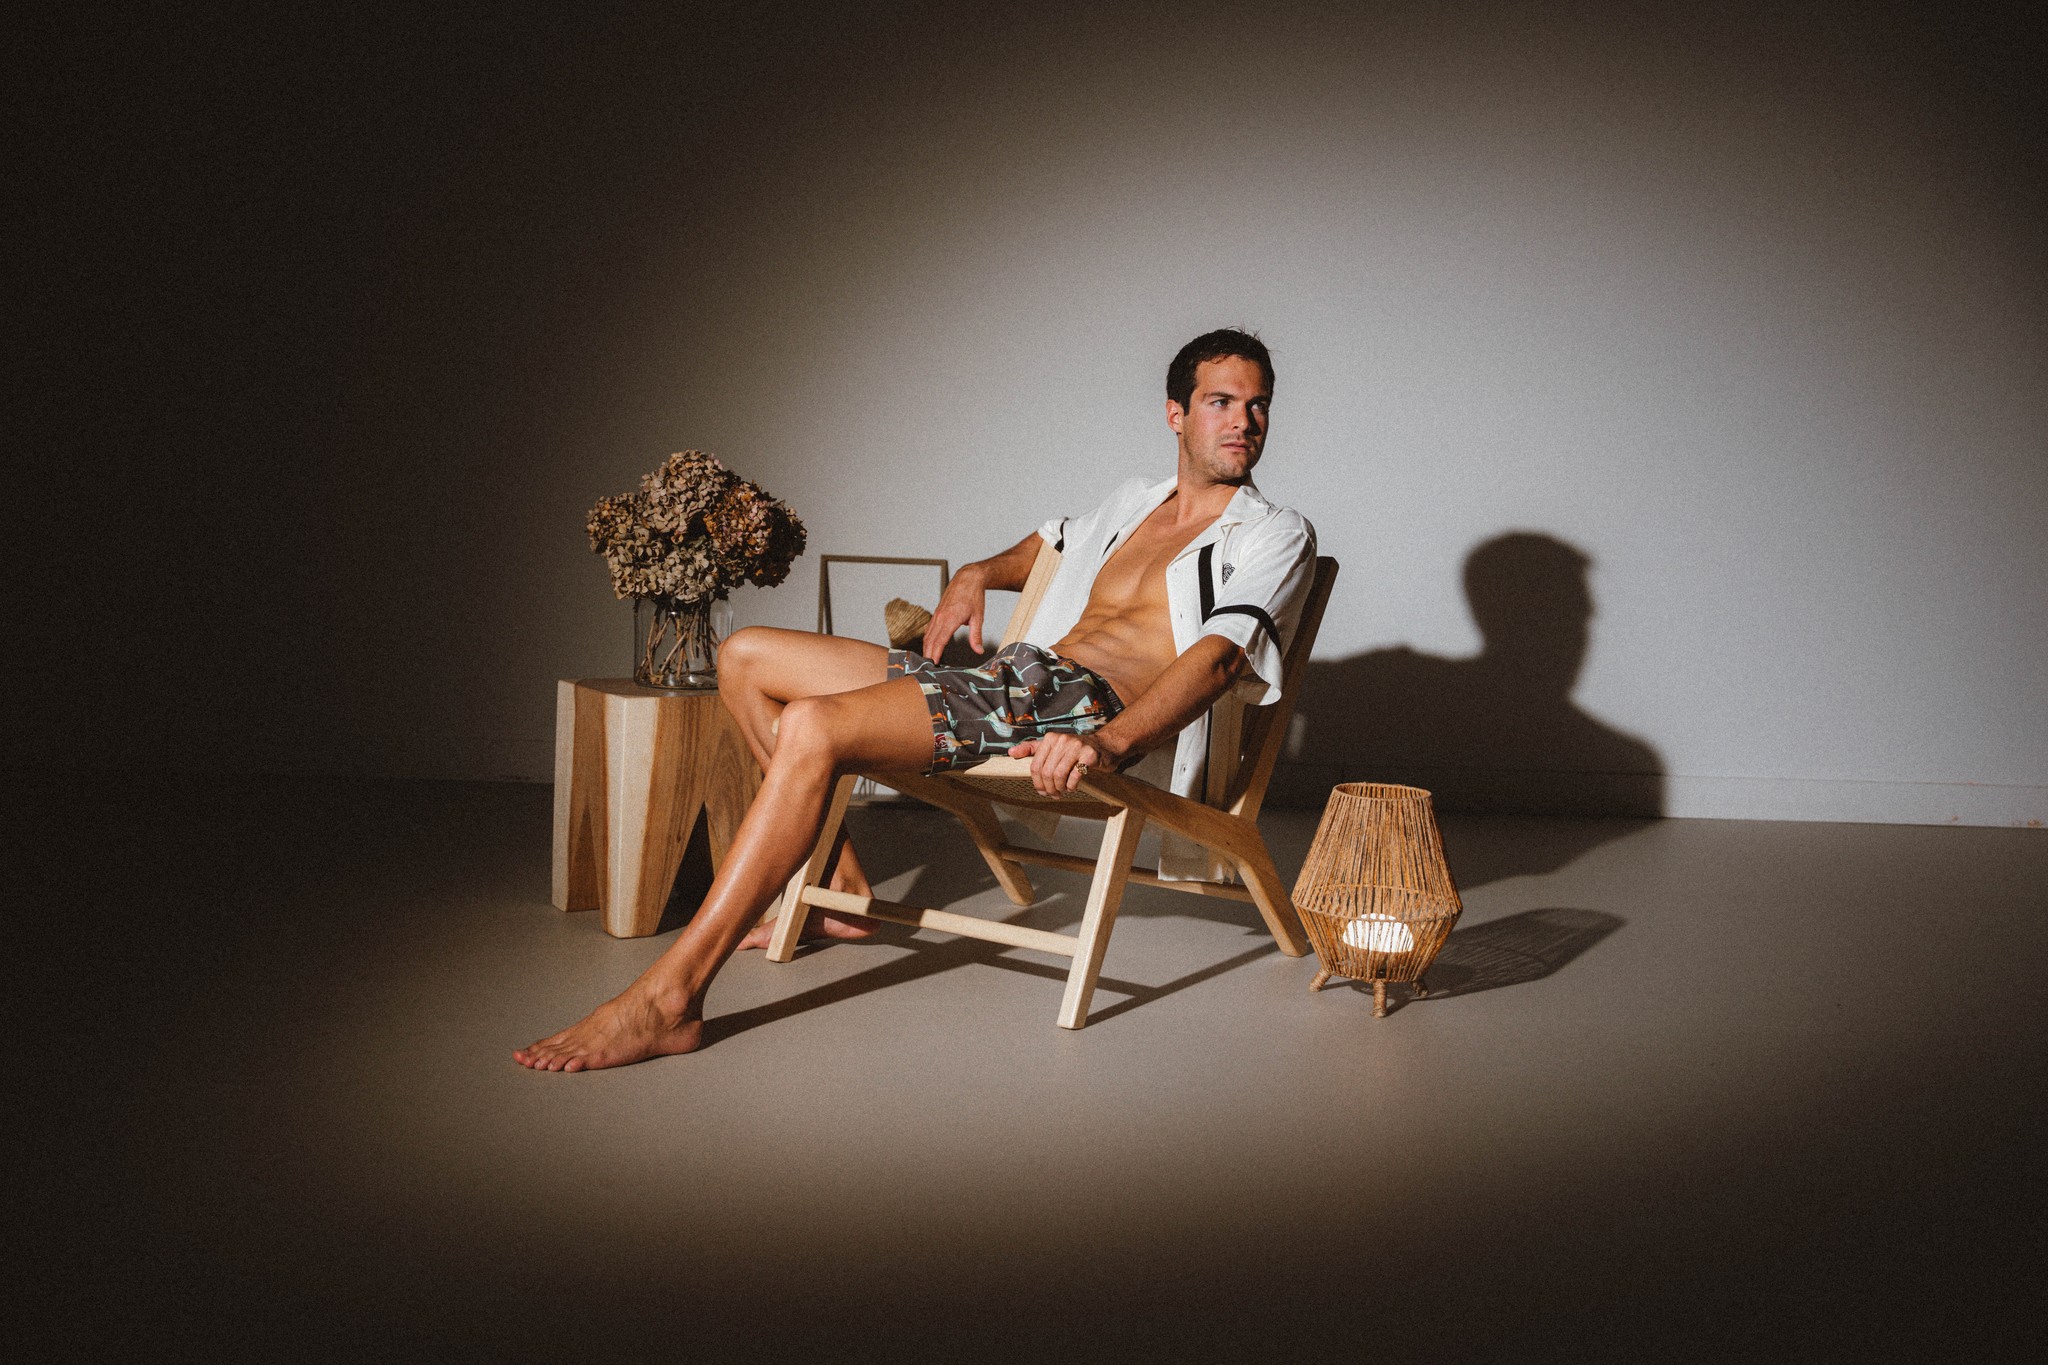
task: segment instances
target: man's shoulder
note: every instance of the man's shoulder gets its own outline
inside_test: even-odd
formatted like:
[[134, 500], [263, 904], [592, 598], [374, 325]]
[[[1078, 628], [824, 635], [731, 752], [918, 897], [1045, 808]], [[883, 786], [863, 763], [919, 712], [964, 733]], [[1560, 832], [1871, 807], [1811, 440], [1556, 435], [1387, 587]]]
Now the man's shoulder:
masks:
[[1140, 475], [1133, 475], [1118, 482], [1090, 511], [1095, 512], [1118, 509], [1139, 502], [1151, 493], [1159, 481]]
[[1174, 482], [1171, 476], [1163, 480], [1139, 474], [1129, 476], [1118, 483], [1105, 500], [1105, 504], [1119, 504], [1135, 502], [1159, 495]]
[[1262, 541], [1270, 539], [1276, 542], [1289, 541], [1304, 541], [1312, 554], [1316, 543], [1316, 531], [1311, 521], [1296, 509], [1275, 503], [1258, 493], [1255, 513], [1245, 518], [1244, 527], [1246, 533]]

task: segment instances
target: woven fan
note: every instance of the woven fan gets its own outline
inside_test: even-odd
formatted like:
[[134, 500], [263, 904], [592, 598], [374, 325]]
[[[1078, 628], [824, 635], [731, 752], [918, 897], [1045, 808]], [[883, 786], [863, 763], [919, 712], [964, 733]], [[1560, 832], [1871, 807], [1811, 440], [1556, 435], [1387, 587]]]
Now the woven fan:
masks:
[[892, 647], [904, 648], [921, 639], [932, 619], [932, 612], [904, 599], [894, 598], [887, 603], [884, 610], [886, 634]]

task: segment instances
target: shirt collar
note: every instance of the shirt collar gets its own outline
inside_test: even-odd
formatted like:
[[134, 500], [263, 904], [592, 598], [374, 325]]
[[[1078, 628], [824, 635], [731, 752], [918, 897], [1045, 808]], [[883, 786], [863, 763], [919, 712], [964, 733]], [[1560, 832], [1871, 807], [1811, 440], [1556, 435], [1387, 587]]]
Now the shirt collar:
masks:
[[1237, 491], [1224, 511], [1217, 519], [1217, 525], [1221, 525], [1250, 520], [1271, 510], [1271, 505], [1253, 483], [1247, 481]]
[[[1224, 526], [1253, 519], [1271, 510], [1272, 505], [1251, 481], [1239, 487], [1223, 511], [1207, 529], [1197, 538], [1197, 542], [1207, 539], [1210, 532]], [[1127, 519], [1124, 530], [1118, 533], [1118, 538], [1158, 508], [1174, 490], [1177, 484], [1177, 476], [1171, 476], [1145, 489], [1136, 511]]]

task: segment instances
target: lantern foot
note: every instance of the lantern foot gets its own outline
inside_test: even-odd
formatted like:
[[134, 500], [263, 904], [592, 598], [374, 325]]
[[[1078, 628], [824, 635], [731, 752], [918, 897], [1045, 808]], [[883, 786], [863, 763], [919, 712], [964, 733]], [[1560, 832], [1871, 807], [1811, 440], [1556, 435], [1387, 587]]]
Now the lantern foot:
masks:
[[1309, 986], [1311, 992], [1319, 992], [1333, 974], [1327, 967], [1319, 969]]
[[1375, 980], [1373, 984], [1374, 990], [1374, 1018], [1385, 1018], [1387, 1013], [1386, 1002], [1386, 981]]
[[1414, 983], [1413, 999], [1423, 999], [1429, 992], [1424, 979], [1419, 974]]

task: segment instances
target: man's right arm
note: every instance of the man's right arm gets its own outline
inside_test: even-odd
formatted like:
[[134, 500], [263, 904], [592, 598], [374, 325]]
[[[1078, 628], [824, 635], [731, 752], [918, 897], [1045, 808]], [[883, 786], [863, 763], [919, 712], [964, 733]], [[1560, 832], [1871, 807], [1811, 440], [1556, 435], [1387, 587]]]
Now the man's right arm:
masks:
[[978, 654], [984, 649], [981, 634], [987, 590], [1021, 591], [1044, 542], [1035, 530], [1015, 545], [993, 557], [961, 566], [947, 584], [924, 637], [922, 653], [930, 659], [938, 659], [958, 628], [964, 624], [968, 627], [970, 647]]

